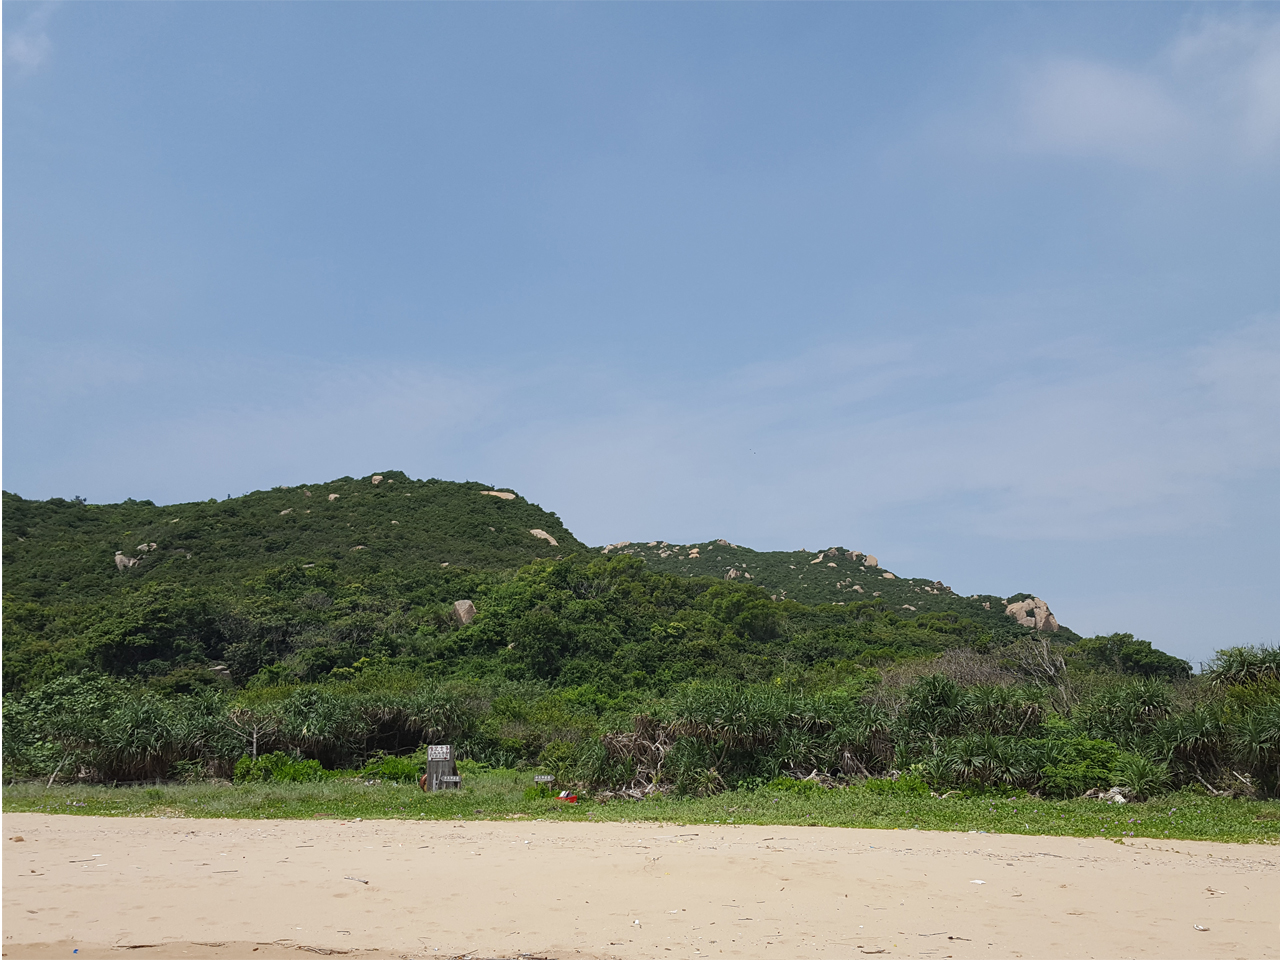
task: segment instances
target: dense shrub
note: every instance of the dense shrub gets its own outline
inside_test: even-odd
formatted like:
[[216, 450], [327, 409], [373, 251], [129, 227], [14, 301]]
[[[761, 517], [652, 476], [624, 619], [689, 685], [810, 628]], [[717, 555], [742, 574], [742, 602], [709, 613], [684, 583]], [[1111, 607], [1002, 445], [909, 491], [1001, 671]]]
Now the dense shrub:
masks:
[[1215, 686], [1230, 686], [1248, 684], [1266, 680], [1280, 680], [1280, 647], [1254, 646], [1240, 646], [1218, 651], [1211, 662], [1208, 677]]
[[317, 782], [332, 778], [334, 773], [325, 769], [318, 761], [301, 759], [282, 752], [277, 751], [252, 759], [246, 756], [237, 761], [234, 771], [234, 782], [240, 783], [274, 781], [287, 782]]
[[359, 770], [359, 777], [406, 783], [417, 783], [425, 770], [425, 757], [421, 762], [415, 757], [399, 757], [380, 754], [372, 759]]
[[1012, 683], [962, 683], [944, 674], [921, 672], [888, 698], [859, 683], [809, 692], [780, 680], [767, 684], [687, 683], [648, 703], [649, 712], [636, 714], [630, 695], [610, 697], [593, 685], [570, 689], [496, 682], [440, 684], [388, 668], [341, 682], [255, 688], [234, 696], [214, 688], [192, 695], [164, 695], [150, 687], [90, 674], [70, 676], [4, 700], [4, 755], [6, 776], [125, 782], [222, 775], [245, 779], [319, 779], [335, 769], [370, 779], [414, 782], [425, 765], [424, 744], [453, 742], [464, 759], [495, 765], [541, 765], [565, 784], [638, 798], [656, 790], [694, 797], [782, 780], [835, 784], [905, 775], [937, 792], [1030, 790], [1054, 797], [1076, 797], [1096, 787], [1121, 786], [1142, 797], [1189, 785], [1216, 792], [1271, 797], [1280, 789], [1280, 683], [1261, 676], [1239, 686], [1120, 677], [1099, 684], [1072, 710], [1051, 709], [1039, 689]]
[[1039, 771], [1041, 789], [1050, 796], [1060, 798], [1078, 797], [1092, 789], [1112, 786], [1112, 771], [1121, 753], [1120, 748], [1110, 741], [1075, 736], [1068, 738], [1046, 741], [1044, 745], [1048, 761]]
[[1112, 779], [1114, 784], [1128, 789], [1135, 799], [1143, 800], [1162, 792], [1170, 783], [1172, 778], [1168, 767], [1163, 763], [1138, 754], [1122, 753], [1115, 761], [1112, 768]]
[[[102, 506], [4, 495], [5, 556], [3, 749], [5, 777], [117, 782], [204, 777], [310, 777], [337, 770], [404, 782], [417, 778], [424, 744], [453, 743], [464, 760], [504, 767], [543, 766], [565, 782], [631, 797], [664, 790], [692, 796], [773, 782], [922, 784], [937, 791], [1033, 790], [1062, 797], [1117, 783], [1144, 794], [1175, 786], [1274, 797], [1280, 783], [1280, 649], [1238, 646], [1219, 652], [1206, 678], [1189, 678], [1187, 664], [1126, 633], [1082, 639], [1067, 630], [1041, 635], [1002, 613], [1008, 598], [959, 597], [942, 584], [880, 577], [849, 550], [763, 554], [720, 541], [686, 552], [632, 544], [608, 555], [586, 548], [548, 512], [518, 497], [487, 497], [482, 484], [415, 480], [390, 470], [378, 477], [259, 492], [231, 500], [159, 507], [144, 501]], [[475, 600], [475, 618], [463, 624], [452, 604], [463, 596]], [[529, 534], [532, 528], [550, 532], [558, 546]]]

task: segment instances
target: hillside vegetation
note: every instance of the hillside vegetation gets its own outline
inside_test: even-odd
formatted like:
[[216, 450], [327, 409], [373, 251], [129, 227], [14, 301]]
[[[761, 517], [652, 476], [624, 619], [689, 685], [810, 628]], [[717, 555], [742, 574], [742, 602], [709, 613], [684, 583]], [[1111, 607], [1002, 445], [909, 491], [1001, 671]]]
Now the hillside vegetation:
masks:
[[[754, 584], [776, 600], [790, 600], [805, 604], [848, 604], [874, 600], [906, 619], [918, 613], [952, 613], [977, 623], [996, 641], [1012, 640], [1034, 632], [1004, 613], [1008, 604], [1031, 597], [1024, 593], [1007, 598], [991, 595], [960, 596], [940, 581], [902, 577], [881, 566], [876, 557], [837, 546], [818, 551], [757, 551], [721, 540], [682, 546], [663, 542], [614, 544], [601, 549], [605, 554], [641, 557], [652, 570], [687, 577], [712, 577]], [[1061, 639], [1076, 639], [1073, 631], [1065, 630]], [[1061, 630], [1054, 621], [1053, 632]]]
[[150, 678], [225, 661], [232, 679], [241, 684], [263, 667], [288, 660], [297, 678], [312, 678], [370, 655], [395, 655], [402, 640], [448, 613], [443, 607], [477, 590], [479, 584], [534, 560], [585, 549], [556, 516], [508, 491], [497, 497], [483, 484], [416, 480], [389, 470], [381, 475], [256, 492], [225, 500], [158, 506], [144, 500], [102, 506], [66, 500], [33, 501], [4, 493], [5, 689], [10, 692], [82, 669]]
[[207, 778], [310, 780], [342, 774], [413, 780], [426, 742], [452, 742], [471, 760], [502, 767], [538, 765], [603, 797], [697, 796], [803, 777], [822, 788], [867, 778], [908, 778], [926, 792], [1027, 790], [1063, 797], [1118, 784], [1136, 798], [1193, 783], [1206, 790], [1272, 796], [1280, 779], [1277, 655], [1268, 648], [1227, 650], [1212, 677], [1191, 678], [1186, 664], [1125, 633], [1083, 639], [1055, 622], [1031, 595], [960, 597], [938, 581], [897, 577], [855, 550], [764, 554], [721, 541], [681, 547], [660, 543], [587, 548], [552, 514], [508, 491], [388, 473], [191, 504], [40, 502], [4, 494], [4, 758], [6, 777], [103, 781]]

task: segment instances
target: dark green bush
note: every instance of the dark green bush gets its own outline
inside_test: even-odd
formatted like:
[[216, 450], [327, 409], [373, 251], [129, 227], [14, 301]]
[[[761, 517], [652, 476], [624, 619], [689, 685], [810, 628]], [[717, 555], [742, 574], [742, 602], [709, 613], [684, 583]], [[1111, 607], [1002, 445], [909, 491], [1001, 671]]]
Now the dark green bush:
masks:
[[1112, 778], [1115, 785], [1126, 788], [1136, 800], [1144, 800], [1164, 791], [1171, 782], [1171, 774], [1166, 764], [1138, 754], [1122, 753], [1112, 765]]
[[253, 759], [245, 755], [236, 762], [233, 780], [238, 783], [274, 781], [287, 782], [317, 782], [332, 778], [338, 774], [332, 771], [325, 770], [317, 760], [299, 759], [282, 752], [273, 752]]
[[418, 783], [425, 769], [413, 757], [399, 757], [380, 754], [372, 759], [361, 768], [358, 775], [362, 778], [408, 783]]
[[769, 789], [777, 790], [782, 792], [803, 795], [808, 795], [820, 792], [824, 789], [821, 783], [811, 780], [799, 780], [788, 777], [779, 777], [770, 781], [767, 785]]
[[1079, 797], [1090, 789], [1114, 786], [1112, 771], [1122, 752], [1117, 745], [1109, 741], [1077, 736], [1066, 739], [1045, 742], [1044, 747], [1050, 760], [1039, 771], [1041, 789], [1050, 796], [1060, 798]]
[[860, 785], [862, 789], [871, 793], [928, 797], [932, 792], [929, 784], [919, 776], [908, 774], [894, 778], [872, 778], [865, 781]]

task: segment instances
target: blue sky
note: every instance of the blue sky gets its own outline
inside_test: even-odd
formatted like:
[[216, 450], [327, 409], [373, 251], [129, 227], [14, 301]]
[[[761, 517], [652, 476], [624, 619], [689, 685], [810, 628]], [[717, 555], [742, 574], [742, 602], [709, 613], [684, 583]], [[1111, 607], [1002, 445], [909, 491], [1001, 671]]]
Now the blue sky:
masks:
[[4, 3], [4, 488], [24, 495], [181, 501], [388, 469], [510, 486], [558, 514], [585, 541], [727, 539], [764, 549], [861, 548], [901, 575], [938, 577], [962, 592], [1035, 592], [1078, 632], [1129, 631], [1195, 661], [1228, 644], [1277, 641], [1272, 609], [1280, 563], [1280, 17], [1273, 6], [1126, 4], [34, 4]]

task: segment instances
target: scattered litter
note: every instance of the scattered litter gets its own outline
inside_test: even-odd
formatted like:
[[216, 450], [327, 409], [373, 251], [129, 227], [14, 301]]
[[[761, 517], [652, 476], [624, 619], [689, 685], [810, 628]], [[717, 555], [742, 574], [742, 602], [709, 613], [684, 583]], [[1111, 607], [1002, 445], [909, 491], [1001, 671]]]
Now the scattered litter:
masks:
[[9, 838], [11, 842], [25, 842], [24, 837], [19, 835]]
[[983, 880], [979, 880], [975, 879], [976, 880], [971, 880], [970, 883], [975, 884], [984, 884], [987, 882]]
[[352, 876], [347, 876], [343, 878], [353, 881], [368, 885], [369, 881], [368, 880], [359, 878]]
[[1202, 932], [1207, 932], [1210, 928], [1197, 924], [1193, 925], [1195, 930]]
[[962, 941], [971, 942], [969, 938], [964, 938], [962, 937], [949, 935], [947, 940]]

